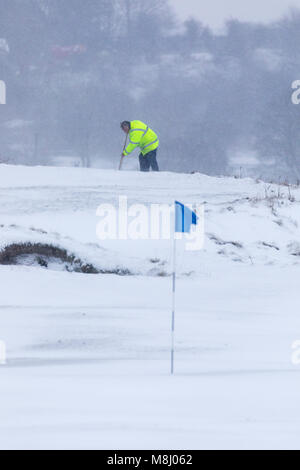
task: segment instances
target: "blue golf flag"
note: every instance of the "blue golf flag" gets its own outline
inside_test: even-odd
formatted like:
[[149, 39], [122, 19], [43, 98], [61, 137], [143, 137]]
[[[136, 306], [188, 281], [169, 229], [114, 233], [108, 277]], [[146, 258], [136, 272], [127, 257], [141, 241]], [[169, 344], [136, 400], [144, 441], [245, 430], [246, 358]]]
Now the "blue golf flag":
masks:
[[188, 207], [177, 201], [175, 201], [175, 232], [185, 233], [189, 233], [191, 229], [191, 225], [197, 225], [198, 219], [198, 218], [195, 212], [188, 208]]

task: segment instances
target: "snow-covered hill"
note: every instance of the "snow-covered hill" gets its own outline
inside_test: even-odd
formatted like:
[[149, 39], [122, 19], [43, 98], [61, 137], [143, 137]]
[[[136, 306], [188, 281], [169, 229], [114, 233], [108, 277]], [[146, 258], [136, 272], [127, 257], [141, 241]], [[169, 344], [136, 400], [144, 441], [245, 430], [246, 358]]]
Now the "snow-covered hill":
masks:
[[[0, 367], [1, 392], [0, 411], [0, 448], [207, 448], [299, 448], [298, 367], [291, 363], [292, 344], [300, 335], [299, 309], [300, 189], [268, 184], [247, 179], [213, 178], [198, 174], [152, 173], [147, 174], [80, 169], [18, 167], [0, 165], [0, 286], [0, 339], [7, 345], [7, 364]], [[118, 197], [127, 195], [129, 204], [173, 203], [175, 199], [185, 203], [203, 203], [205, 207], [205, 248], [197, 253], [179, 250], [176, 335], [176, 375], [169, 376], [171, 249], [169, 240], [99, 241], [96, 235], [97, 207], [103, 203], [118, 204]]]
[[297, 263], [300, 255], [299, 233], [300, 215], [300, 188], [272, 185], [247, 179], [213, 178], [199, 174], [189, 175], [180, 175], [173, 173], [147, 174], [79, 169], [37, 167], [33, 168], [6, 166], [2, 165], [0, 183], [1, 205], [0, 209], [1, 221], [0, 229], [2, 250], [12, 243], [34, 243], [49, 244], [65, 250], [102, 271], [131, 272], [137, 274], [161, 274], [161, 269], [154, 270], [150, 260], [159, 258], [162, 270], [169, 273], [170, 257], [170, 243], [163, 241], [125, 241], [100, 242], [96, 237], [97, 207], [103, 203], [113, 203], [117, 208], [119, 196], [128, 196], [128, 204], [140, 203], [148, 205], [152, 203], [171, 204], [177, 199], [187, 203], [203, 203], [205, 207], [205, 225], [206, 239], [204, 250], [197, 253], [185, 254], [186, 264], [178, 266], [182, 272], [202, 272], [203, 263], [236, 262], [247, 264], [269, 264], [288, 265]]

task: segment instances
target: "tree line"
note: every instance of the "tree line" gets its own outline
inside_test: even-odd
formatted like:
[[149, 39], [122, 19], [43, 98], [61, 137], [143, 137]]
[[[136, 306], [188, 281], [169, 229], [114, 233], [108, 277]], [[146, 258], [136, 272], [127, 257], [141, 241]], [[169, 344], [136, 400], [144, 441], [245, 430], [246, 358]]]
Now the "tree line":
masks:
[[227, 22], [222, 33], [217, 33], [193, 18], [181, 25], [174, 15], [170, 5], [163, 0], [62, 0], [0, 0], [0, 79], [6, 83], [7, 104], [0, 107], [0, 160], [26, 164], [50, 164], [60, 155], [86, 166], [115, 167], [122, 147], [122, 135], [119, 128], [120, 120], [142, 119], [158, 132], [161, 141], [160, 160], [162, 169], [187, 172], [198, 171], [210, 174], [235, 174], [241, 166], [243, 174], [268, 178], [298, 178], [300, 158], [299, 145], [300, 108], [291, 102], [292, 83], [300, 77], [300, 12], [293, 9], [279, 21], [268, 24], [243, 23], [233, 19]]

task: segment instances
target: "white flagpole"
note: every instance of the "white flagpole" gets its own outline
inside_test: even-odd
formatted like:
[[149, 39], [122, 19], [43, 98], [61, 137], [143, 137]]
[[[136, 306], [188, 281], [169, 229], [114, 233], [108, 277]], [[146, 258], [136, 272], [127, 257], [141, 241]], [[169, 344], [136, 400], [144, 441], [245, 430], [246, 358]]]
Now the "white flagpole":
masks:
[[173, 376], [174, 372], [174, 360], [175, 338], [175, 320], [176, 298], [176, 235], [175, 228], [174, 226], [173, 245], [173, 263], [172, 284], [172, 315], [171, 336], [171, 373]]

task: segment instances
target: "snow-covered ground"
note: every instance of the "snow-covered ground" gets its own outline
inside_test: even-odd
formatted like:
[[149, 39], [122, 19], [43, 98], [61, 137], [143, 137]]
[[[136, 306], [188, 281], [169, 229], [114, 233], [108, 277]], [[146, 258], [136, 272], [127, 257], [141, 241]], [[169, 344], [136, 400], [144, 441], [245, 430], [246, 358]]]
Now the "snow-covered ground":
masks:
[[[66, 271], [63, 264], [53, 262], [48, 269], [29, 264], [34, 258], [24, 258], [24, 265], [0, 266], [0, 339], [7, 345], [7, 364], [0, 367], [1, 394], [0, 407], [0, 448], [151, 449], [231, 449], [263, 448], [299, 449], [300, 415], [298, 396], [300, 367], [292, 364], [292, 343], [300, 338], [299, 256], [300, 190], [245, 179], [213, 178], [198, 174], [186, 175], [171, 173], [147, 174], [80, 169], [15, 167], [0, 165], [0, 250], [17, 243], [52, 244], [105, 271], [128, 272], [132, 275], [84, 274]], [[205, 245], [202, 251], [189, 253], [179, 249], [178, 266], [175, 376], [170, 376], [171, 252], [169, 241], [99, 241], [96, 236], [96, 209], [102, 202], [118, 204], [118, 196], [128, 196], [129, 203], [172, 203], [175, 199], [185, 203], [205, 203]]]

